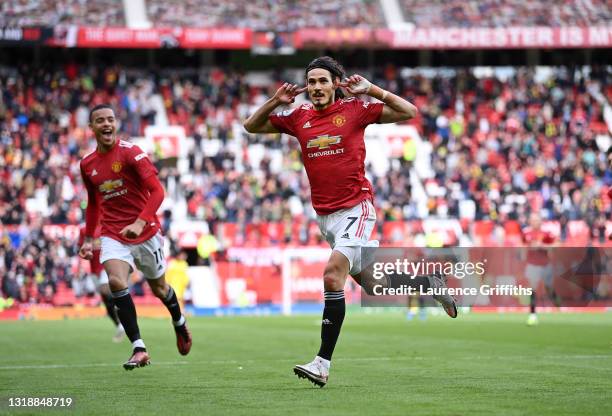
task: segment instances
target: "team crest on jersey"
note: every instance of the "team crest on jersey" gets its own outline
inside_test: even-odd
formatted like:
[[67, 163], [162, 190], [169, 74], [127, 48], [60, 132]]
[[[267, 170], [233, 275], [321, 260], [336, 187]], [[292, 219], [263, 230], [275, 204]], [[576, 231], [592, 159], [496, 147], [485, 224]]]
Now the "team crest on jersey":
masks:
[[346, 120], [346, 117], [342, 115], [335, 115], [337, 116], [333, 117], [332, 122], [336, 127], [340, 127], [345, 124]]
[[116, 161], [112, 163], [111, 168], [113, 172], [118, 173], [122, 170], [122, 164], [120, 161]]
[[339, 144], [342, 138], [341, 136], [337, 136], [321, 135], [309, 140], [307, 144], [307, 148], [317, 147], [320, 149], [327, 149], [332, 145]]

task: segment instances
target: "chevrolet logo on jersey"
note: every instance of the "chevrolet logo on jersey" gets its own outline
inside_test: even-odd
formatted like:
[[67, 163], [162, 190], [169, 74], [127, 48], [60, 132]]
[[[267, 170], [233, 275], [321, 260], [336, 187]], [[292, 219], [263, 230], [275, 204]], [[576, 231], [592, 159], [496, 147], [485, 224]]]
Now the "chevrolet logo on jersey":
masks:
[[123, 181], [122, 179], [119, 179], [115, 180], [108, 180], [99, 185], [99, 191], [103, 193], [108, 193], [122, 186], [123, 186]]
[[307, 144], [307, 148], [317, 147], [320, 149], [328, 149], [331, 145], [340, 144], [342, 137], [340, 136], [336, 136], [322, 135], [317, 137], [314, 139], [310, 139]]

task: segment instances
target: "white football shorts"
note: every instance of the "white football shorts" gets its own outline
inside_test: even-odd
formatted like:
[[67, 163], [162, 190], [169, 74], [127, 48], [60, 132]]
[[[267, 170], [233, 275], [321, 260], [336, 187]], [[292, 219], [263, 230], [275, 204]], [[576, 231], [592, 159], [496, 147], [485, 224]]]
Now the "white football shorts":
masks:
[[101, 237], [101, 250], [100, 261], [103, 265], [105, 261], [113, 259], [125, 261], [131, 266], [132, 271], [136, 269], [141, 271], [146, 279], [157, 279], [164, 275], [166, 268], [166, 263], [163, 252], [163, 238], [159, 232], [148, 240], [138, 244], [126, 244], [105, 236]]
[[362, 261], [361, 247], [379, 247], [379, 240], [370, 240], [371, 235], [376, 223], [376, 212], [371, 200], [364, 200], [351, 208], [340, 210], [331, 214], [323, 216], [317, 215], [317, 221], [322, 234], [325, 239], [330, 245], [332, 249], [341, 252], [349, 261], [349, 274], [354, 276], [360, 273], [366, 265]]

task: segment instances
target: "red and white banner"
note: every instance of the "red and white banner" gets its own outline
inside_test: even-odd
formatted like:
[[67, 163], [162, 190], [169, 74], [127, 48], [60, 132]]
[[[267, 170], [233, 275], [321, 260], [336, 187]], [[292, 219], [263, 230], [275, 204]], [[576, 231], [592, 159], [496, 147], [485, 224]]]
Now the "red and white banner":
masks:
[[[282, 44], [291, 44], [296, 48], [315, 47], [319, 46], [330, 47], [352, 46], [357, 47], [376, 47], [406, 49], [492, 49], [547, 48], [606, 48], [612, 46], [612, 26], [596, 26], [592, 27], [519, 27], [487, 28], [451, 28], [441, 27], [400, 30], [352, 28], [308, 28], [299, 30], [293, 33], [285, 33]], [[55, 44], [66, 46], [108, 48], [185, 48], [208, 49], [250, 49], [255, 41], [252, 29], [234, 28], [168, 28], [134, 29], [115, 27], [74, 27], [78, 35], [67, 37], [58, 35]]]
[[122, 48], [174, 48], [229, 49], [249, 49], [252, 42], [252, 33], [251, 29], [227, 28], [167, 28], [135, 29], [111, 27], [79, 27], [75, 47]]
[[186, 48], [195, 48], [210, 49], [214, 48], [223, 49], [247, 49], [251, 48], [253, 32], [249, 29], [223, 28], [208, 29], [192, 28], [185, 28], [180, 42], [180, 46]]
[[376, 31], [375, 36], [378, 42], [386, 44], [391, 48], [406, 49], [491, 49], [534, 48], [604, 48], [612, 46], [612, 26], [602, 26], [598, 27], [523, 27], [489, 28], [415, 28], [410, 30], [393, 31], [384, 29]]
[[370, 29], [358, 28], [315, 28], [311, 29], [303, 29], [299, 30], [295, 33], [294, 42], [296, 48], [302, 48], [305, 46], [359, 46], [368, 46], [375, 40], [374, 31]]

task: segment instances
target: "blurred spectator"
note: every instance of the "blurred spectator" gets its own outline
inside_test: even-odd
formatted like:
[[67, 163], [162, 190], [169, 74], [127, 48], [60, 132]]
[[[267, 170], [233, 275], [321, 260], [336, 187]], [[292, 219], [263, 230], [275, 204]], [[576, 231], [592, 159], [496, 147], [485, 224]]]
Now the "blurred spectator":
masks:
[[187, 253], [184, 251], [180, 251], [177, 257], [170, 259], [166, 273], [166, 280], [170, 286], [174, 289], [179, 302], [183, 302], [186, 289], [189, 284], [188, 268], [187, 257]]

